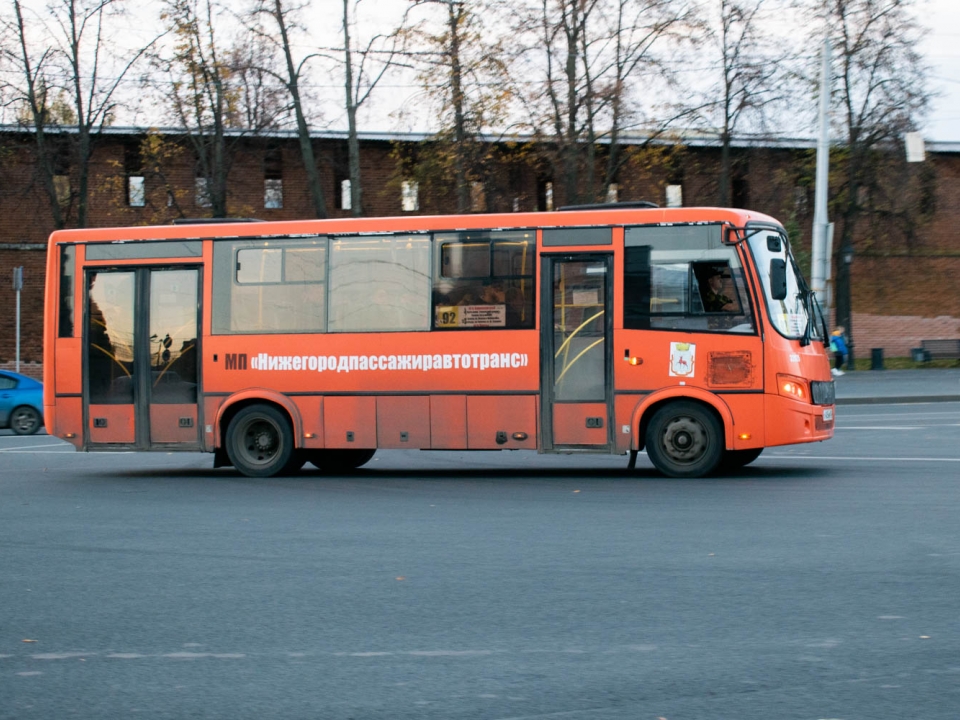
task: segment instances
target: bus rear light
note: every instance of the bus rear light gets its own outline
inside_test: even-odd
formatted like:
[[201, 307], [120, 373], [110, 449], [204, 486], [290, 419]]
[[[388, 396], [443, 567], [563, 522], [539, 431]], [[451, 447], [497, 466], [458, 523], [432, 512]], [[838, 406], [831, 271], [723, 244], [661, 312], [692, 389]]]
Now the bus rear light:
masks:
[[780, 394], [804, 401], [809, 401], [809, 393], [807, 383], [803, 379], [787, 375], [778, 375], [778, 389]]

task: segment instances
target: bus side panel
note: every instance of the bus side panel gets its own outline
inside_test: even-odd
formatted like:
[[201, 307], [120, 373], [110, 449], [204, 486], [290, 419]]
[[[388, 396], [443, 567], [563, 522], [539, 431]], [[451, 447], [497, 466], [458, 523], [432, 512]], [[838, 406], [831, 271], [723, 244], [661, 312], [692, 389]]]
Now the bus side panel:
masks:
[[55, 385], [54, 389], [57, 395], [67, 394], [78, 395], [82, 392], [82, 375], [81, 338], [59, 338], [55, 341], [57, 362], [56, 363]]
[[377, 447], [377, 405], [375, 396], [329, 396], [324, 398], [323, 407], [323, 418], [325, 448], [333, 448], [372, 449]]
[[164, 443], [196, 444], [198, 440], [198, 406], [194, 404], [151, 404], [149, 408], [150, 424], [150, 443]]
[[386, 396], [377, 398], [377, 447], [391, 449], [422, 449], [431, 447], [430, 428], [430, 405], [428, 396]]
[[[536, 396], [472, 396], [467, 398], [468, 440], [468, 449], [536, 449], [537, 432], [536, 419]], [[514, 435], [523, 438], [517, 440]]]
[[82, 398], [78, 397], [61, 398], [57, 398], [57, 403], [51, 416], [54, 420], [53, 435], [67, 440], [80, 449], [83, 444], [83, 425]]
[[[608, 430], [607, 423], [607, 406], [603, 403], [556, 403], [553, 409], [553, 441], [555, 445], [597, 445], [601, 446], [607, 443]], [[587, 420], [592, 417], [600, 419], [600, 427], [587, 427]]]
[[722, 394], [721, 398], [726, 402], [733, 416], [734, 421], [733, 432], [733, 449], [746, 449], [764, 447], [769, 444], [766, 428], [766, 408], [765, 395], [756, 393], [743, 395], [731, 394]]
[[[225, 399], [223, 396], [211, 396], [207, 395], [203, 397], [204, 409], [204, 416], [206, 423], [203, 429], [202, 438], [202, 446], [205, 451], [211, 452], [221, 445], [220, 438], [215, 436], [214, 431], [215, 420], [218, 416], [219, 410]], [[221, 427], [219, 432], [224, 433], [227, 428]]]
[[298, 396], [295, 400], [300, 413], [303, 429], [302, 448], [315, 449], [324, 447], [323, 416], [323, 398], [319, 396]]
[[443, 449], [463, 449], [467, 447], [467, 404], [465, 395], [439, 395], [430, 397], [430, 408], [431, 448], [436, 450]]
[[617, 453], [624, 453], [636, 447], [643, 442], [643, 438], [638, 438], [638, 442], [634, 445], [633, 440], [639, 429], [632, 427], [633, 418], [639, 405], [642, 401], [644, 396], [639, 394], [617, 394], [615, 398], [615, 430], [614, 434]]
[[136, 440], [134, 419], [135, 411], [135, 405], [95, 405], [91, 404], [88, 409], [89, 415], [89, 439], [91, 443], [121, 445], [134, 444]]

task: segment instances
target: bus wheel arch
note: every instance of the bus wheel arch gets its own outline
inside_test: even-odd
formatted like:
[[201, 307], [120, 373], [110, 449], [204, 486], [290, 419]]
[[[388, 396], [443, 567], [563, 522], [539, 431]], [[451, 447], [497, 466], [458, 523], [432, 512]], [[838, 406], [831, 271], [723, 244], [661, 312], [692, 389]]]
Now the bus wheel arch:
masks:
[[729, 436], [732, 421], [726, 408], [719, 408], [713, 403], [693, 395], [685, 394], [661, 398], [646, 405], [637, 423], [637, 449], [646, 448], [648, 456], [658, 470], [669, 477], [698, 477], [712, 473], [719, 468], [730, 440]]
[[220, 442], [217, 452], [221, 459], [221, 464], [229, 464], [245, 475], [252, 477], [268, 477], [295, 472], [303, 466], [305, 457], [299, 448], [298, 416], [284, 403], [272, 402], [261, 397], [239, 399], [223, 408], [218, 418]]
[[261, 390], [250, 390], [237, 393], [229, 397], [218, 409], [215, 426], [217, 445], [215, 449], [224, 449], [229, 425], [233, 418], [246, 407], [256, 404], [262, 404], [274, 406], [286, 415], [291, 426], [294, 438], [294, 445], [297, 449], [302, 446], [302, 421], [297, 406], [287, 397], [279, 393]]

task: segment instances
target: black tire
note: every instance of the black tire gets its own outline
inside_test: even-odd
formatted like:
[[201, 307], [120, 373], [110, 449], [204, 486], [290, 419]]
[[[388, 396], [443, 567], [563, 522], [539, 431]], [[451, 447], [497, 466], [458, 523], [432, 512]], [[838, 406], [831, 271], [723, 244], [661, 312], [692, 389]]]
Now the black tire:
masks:
[[258, 404], [246, 407], [239, 411], [229, 424], [226, 437], [226, 452], [233, 466], [242, 474], [251, 477], [269, 477], [290, 471], [292, 458], [298, 457], [295, 453], [293, 435], [289, 420], [285, 414], [272, 406]]
[[656, 411], [647, 427], [645, 444], [649, 458], [660, 472], [671, 477], [700, 477], [710, 474], [718, 467], [724, 451], [721, 424], [710, 410], [696, 402], [685, 400], [668, 403]]
[[375, 454], [375, 449], [331, 449], [310, 451], [307, 458], [309, 462], [322, 471], [329, 473], [347, 472], [358, 468], [367, 463]]
[[42, 419], [40, 414], [33, 408], [29, 406], [21, 406], [14, 409], [10, 415], [10, 427], [16, 435], [31, 435], [36, 433], [42, 425]]
[[748, 465], [758, 458], [762, 452], [764, 448], [753, 448], [755, 449], [735, 450], [725, 450], [720, 463], [721, 470], [729, 472], [738, 470]]

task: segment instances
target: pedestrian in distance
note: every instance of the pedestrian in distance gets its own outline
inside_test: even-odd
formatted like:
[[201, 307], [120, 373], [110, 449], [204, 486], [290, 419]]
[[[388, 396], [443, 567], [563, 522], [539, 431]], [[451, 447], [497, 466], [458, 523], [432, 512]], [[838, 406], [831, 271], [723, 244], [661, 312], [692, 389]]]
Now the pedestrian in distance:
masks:
[[834, 376], [841, 376], [845, 374], [842, 369], [848, 352], [848, 347], [845, 339], [843, 326], [838, 326], [830, 335], [830, 348], [834, 355], [834, 367], [830, 370]]

